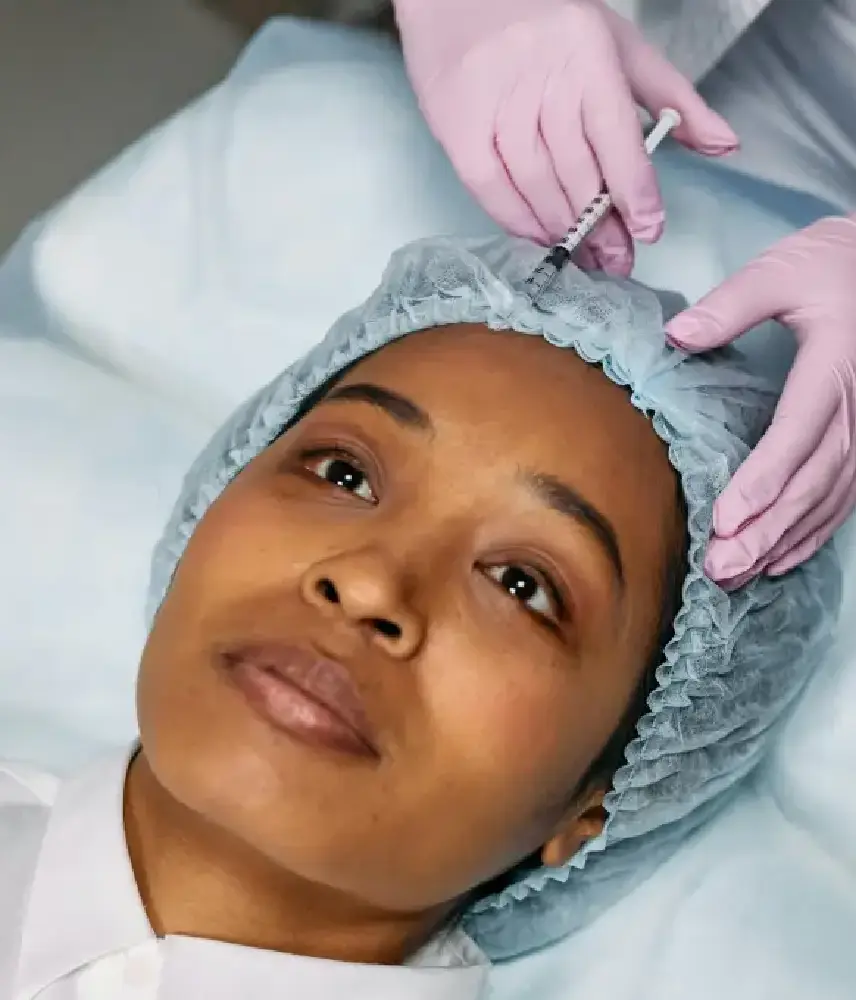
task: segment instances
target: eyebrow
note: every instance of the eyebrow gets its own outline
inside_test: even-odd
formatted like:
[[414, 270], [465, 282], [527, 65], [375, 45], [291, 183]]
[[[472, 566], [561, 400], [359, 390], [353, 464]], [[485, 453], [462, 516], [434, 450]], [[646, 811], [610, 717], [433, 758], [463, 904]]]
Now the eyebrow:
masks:
[[366, 403], [384, 412], [404, 427], [427, 431], [433, 430], [433, 426], [429, 415], [409, 399], [391, 390], [369, 383], [356, 383], [339, 387], [331, 391], [325, 401], [350, 401]]
[[623, 590], [625, 577], [621, 552], [616, 531], [610, 520], [572, 487], [551, 475], [526, 472], [522, 477], [527, 486], [550, 508], [586, 527], [595, 538], [607, 556]]
[[[625, 581], [624, 567], [616, 530], [608, 518], [569, 485], [550, 474], [525, 472], [523, 476], [524, 484], [547, 506], [587, 528], [606, 554], [622, 589]], [[370, 383], [354, 383], [335, 388], [326, 397], [325, 402], [344, 401], [361, 402], [377, 408], [405, 427], [422, 431], [434, 430], [429, 414], [410, 400], [392, 390]]]

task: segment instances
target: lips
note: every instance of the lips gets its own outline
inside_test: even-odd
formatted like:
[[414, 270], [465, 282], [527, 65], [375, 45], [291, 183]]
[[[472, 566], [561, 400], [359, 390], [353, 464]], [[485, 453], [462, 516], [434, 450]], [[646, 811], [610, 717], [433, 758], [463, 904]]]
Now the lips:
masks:
[[245, 696], [250, 704], [267, 722], [304, 742], [360, 756], [379, 757], [378, 738], [369, 720], [364, 701], [348, 669], [338, 662], [299, 647], [266, 643], [254, 643], [227, 648], [221, 652], [220, 658], [230, 678]]

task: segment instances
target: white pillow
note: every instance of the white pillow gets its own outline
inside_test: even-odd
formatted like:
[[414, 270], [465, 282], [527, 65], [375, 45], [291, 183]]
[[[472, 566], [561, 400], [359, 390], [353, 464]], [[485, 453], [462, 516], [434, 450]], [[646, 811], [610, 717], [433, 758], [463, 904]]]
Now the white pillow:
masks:
[[3, 487], [0, 491], [0, 759], [13, 757], [63, 771], [73, 768], [103, 746], [123, 743], [135, 735], [134, 678], [144, 633], [142, 614], [151, 549], [168, 514], [186, 468], [208, 434], [208, 427], [195, 426], [187, 417], [149, 399], [140, 391], [43, 341], [0, 337], [0, 453], [3, 457]]
[[[275, 24], [256, 41], [226, 83], [133, 147], [57, 209], [36, 244], [34, 268], [39, 291], [66, 333], [134, 378], [217, 420], [321, 337], [334, 318], [371, 292], [392, 250], [411, 239], [439, 232], [487, 232], [492, 226], [458, 184], [446, 160], [422, 124], [395, 50], [371, 36], [287, 22]], [[334, 52], [347, 41], [348, 61], [305, 60], [320, 40], [329, 39]]]

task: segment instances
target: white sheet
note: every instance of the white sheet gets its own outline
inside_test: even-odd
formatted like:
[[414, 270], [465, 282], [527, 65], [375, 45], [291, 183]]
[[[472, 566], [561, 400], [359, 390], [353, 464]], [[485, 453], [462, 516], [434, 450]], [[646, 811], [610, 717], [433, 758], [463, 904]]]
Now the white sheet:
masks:
[[144, 601], [149, 555], [188, 464], [208, 433], [185, 416], [147, 398], [142, 392], [41, 340], [0, 338], [0, 448], [4, 471], [0, 500], [2, 555], [0, 567], [0, 758], [16, 757], [66, 772], [104, 747], [126, 742], [134, 735], [133, 688], [137, 656], [145, 635], [140, 610]]
[[[26, 757], [65, 771], [103, 745], [123, 741], [133, 730], [133, 673], [143, 634], [140, 614], [149, 550], [192, 453], [229, 408], [322, 334], [330, 320], [371, 288], [390, 250], [408, 238], [440, 231], [483, 232], [491, 225], [461, 190], [418, 117], [394, 49], [370, 37], [282, 22], [257, 37], [227, 83], [128, 152], [31, 230], [0, 271], [0, 448], [7, 476], [0, 494], [0, 755]], [[856, 568], [850, 574], [842, 649], [819, 674], [762, 775], [733, 807], [646, 884], [574, 940], [495, 974], [498, 996], [564, 1000], [602, 996], [614, 1000], [815, 1000], [856, 996], [856, 796], [851, 778], [856, 764]], [[729, 179], [668, 153], [659, 163], [670, 211], [667, 240], [641, 255], [638, 278], [695, 296], [817, 208], [770, 192], [740, 192]]]

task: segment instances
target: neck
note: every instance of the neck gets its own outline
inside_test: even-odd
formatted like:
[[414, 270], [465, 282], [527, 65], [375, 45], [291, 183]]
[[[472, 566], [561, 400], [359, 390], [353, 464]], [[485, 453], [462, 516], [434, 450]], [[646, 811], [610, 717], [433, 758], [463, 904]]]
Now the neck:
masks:
[[143, 903], [153, 930], [159, 936], [185, 936], [286, 953], [349, 962], [395, 965], [403, 962], [429, 939], [448, 915], [446, 911], [414, 914], [391, 914], [377, 909], [330, 888], [311, 883], [284, 870], [172, 799], [158, 783], [141, 752], [130, 766], [125, 792], [124, 817], [128, 850]]

